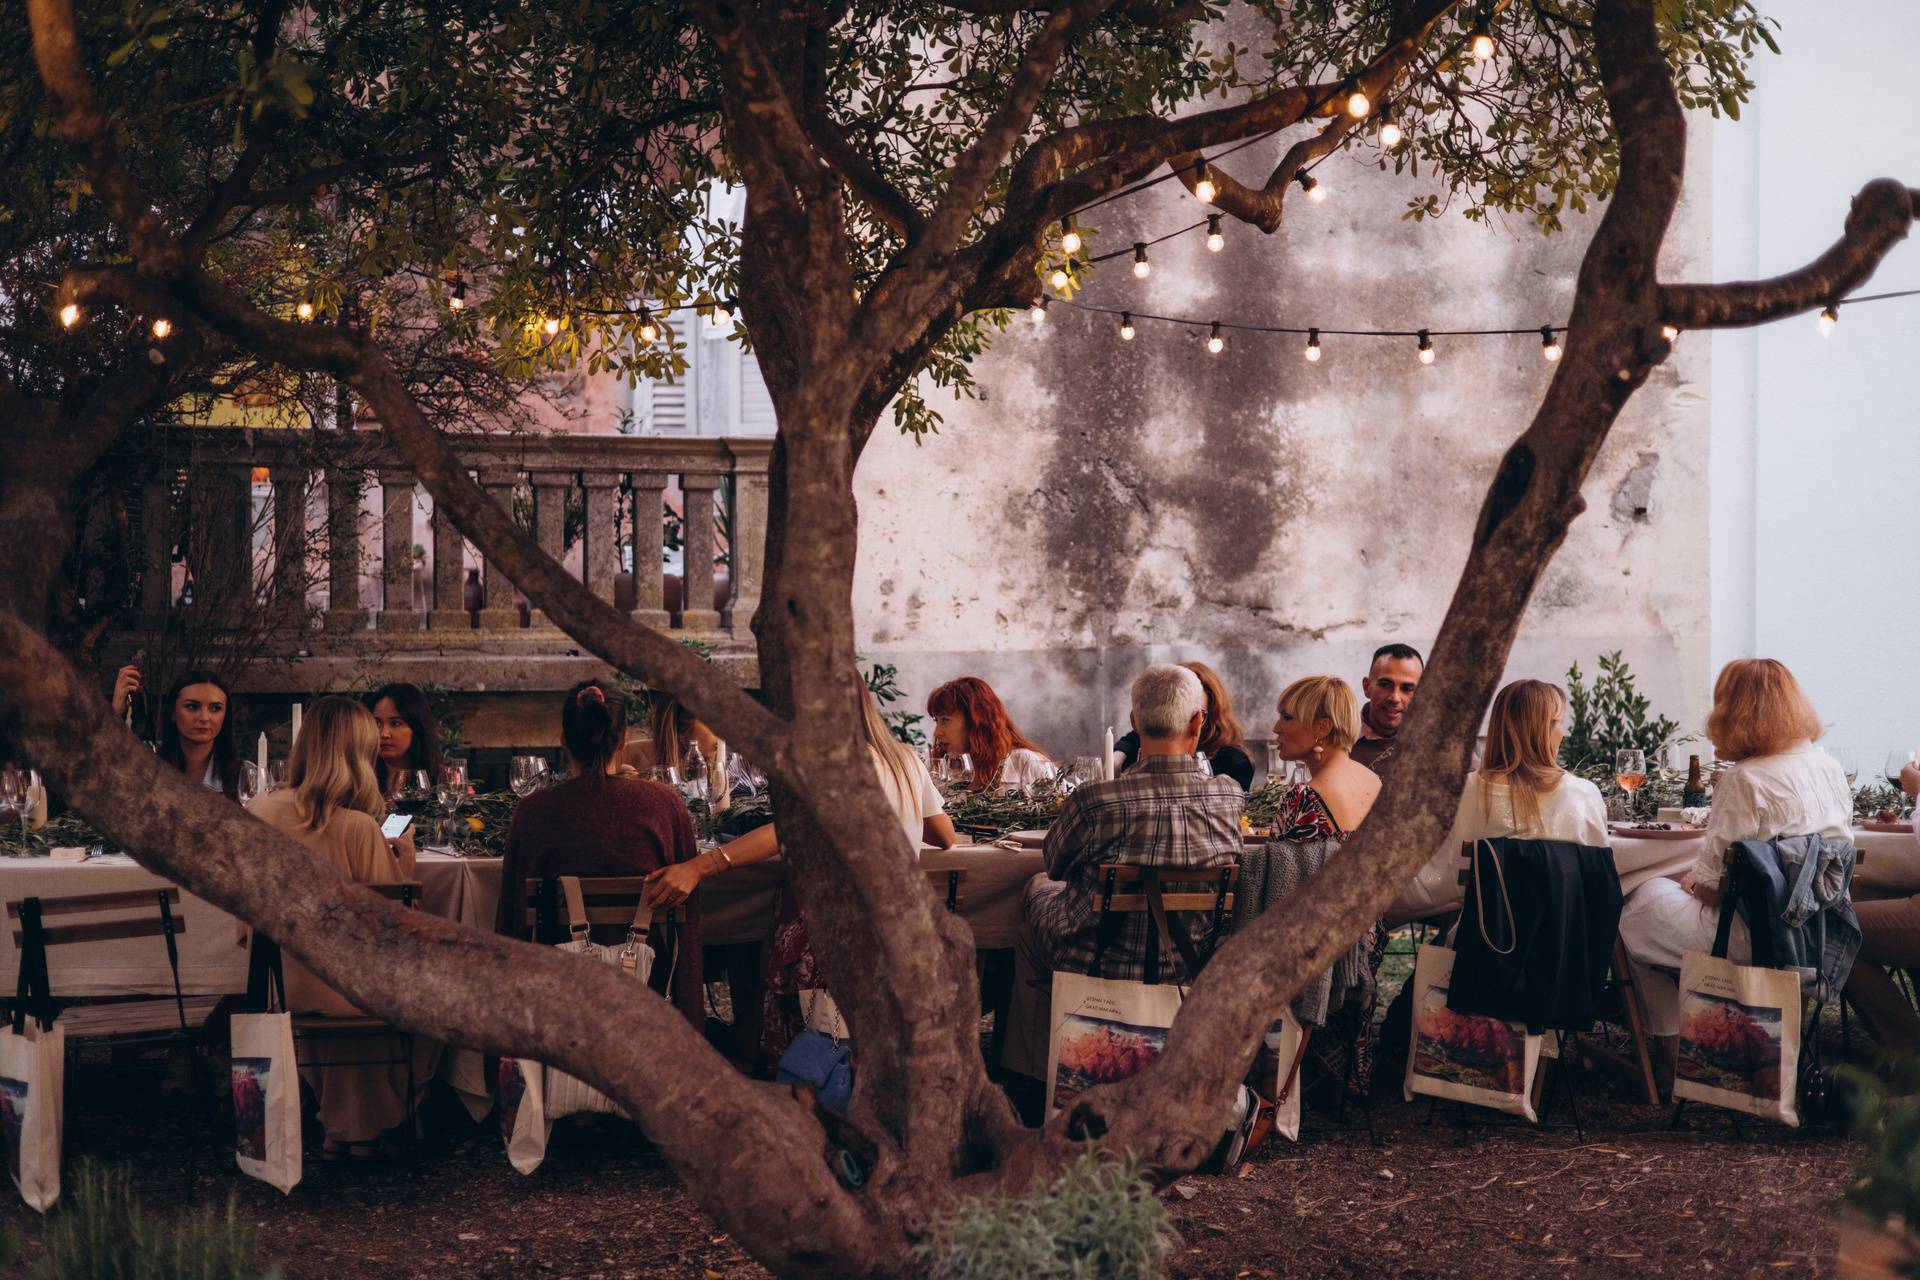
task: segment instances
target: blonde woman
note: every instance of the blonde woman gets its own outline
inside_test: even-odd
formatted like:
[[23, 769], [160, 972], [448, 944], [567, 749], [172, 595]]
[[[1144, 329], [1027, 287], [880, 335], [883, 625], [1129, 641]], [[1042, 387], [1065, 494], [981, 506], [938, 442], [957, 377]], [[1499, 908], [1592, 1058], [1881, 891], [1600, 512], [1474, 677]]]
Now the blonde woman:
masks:
[[1289, 788], [1274, 819], [1274, 839], [1299, 842], [1344, 839], [1365, 817], [1379, 793], [1380, 780], [1372, 770], [1352, 759], [1349, 753], [1359, 734], [1359, 703], [1350, 685], [1336, 676], [1315, 676], [1293, 682], [1279, 695], [1273, 732], [1275, 746], [1283, 759], [1305, 763], [1311, 780]]
[[[1706, 729], [1720, 759], [1735, 762], [1717, 783], [1706, 838], [1694, 865], [1681, 882], [1656, 877], [1627, 897], [1619, 925], [1647, 1011], [1649, 1029], [1666, 1051], [1655, 1058], [1656, 1072], [1670, 1082], [1678, 1031], [1678, 992], [1674, 976], [1687, 952], [1709, 950], [1717, 927], [1725, 854], [1737, 841], [1818, 833], [1831, 840], [1851, 840], [1852, 796], [1841, 767], [1815, 744], [1822, 732], [1818, 716], [1786, 665], [1772, 659], [1743, 659], [1729, 663], [1718, 676]], [[1735, 917], [1730, 938], [1729, 957], [1741, 962], [1752, 955], [1745, 921]]]
[[[256, 798], [248, 808], [255, 817], [301, 843], [352, 883], [390, 884], [404, 882], [411, 875], [383, 838], [377, 817], [385, 808], [374, 766], [381, 734], [372, 713], [351, 698], [332, 694], [310, 704], [290, 757], [288, 787]], [[317, 1098], [328, 1153], [371, 1154], [379, 1137], [405, 1119], [404, 1066], [330, 1066], [315, 1070], [330, 1058], [348, 1062], [392, 1055], [392, 1043], [378, 1040], [328, 1040], [314, 1043], [314, 1062], [300, 1071]], [[287, 1004], [290, 1012], [352, 1017], [361, 1012], [288, 953], [283, 958]]]

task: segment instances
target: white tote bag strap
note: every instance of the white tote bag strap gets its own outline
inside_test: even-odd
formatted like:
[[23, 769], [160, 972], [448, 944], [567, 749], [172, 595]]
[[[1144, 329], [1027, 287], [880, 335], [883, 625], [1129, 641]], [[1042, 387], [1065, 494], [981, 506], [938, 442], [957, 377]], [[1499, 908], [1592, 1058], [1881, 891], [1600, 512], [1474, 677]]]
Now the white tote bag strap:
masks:
[[570, 940], [576, 942], [587, 942], [590, 931], [579, 878], [574, 876], [561, 876], [559, 883], [565, 898], [568, 918]]
[[635, 914], [629, 929], [627, 941], [620, 953], [620, 966], [624, 975], [630, 978], [643, 976], [639, 971], [641, 947], [647, 948], [650, 962], [652, 953], [648, 938], [655, 915], [655, 908], [646, 902], [644, 891], [636, 904]]

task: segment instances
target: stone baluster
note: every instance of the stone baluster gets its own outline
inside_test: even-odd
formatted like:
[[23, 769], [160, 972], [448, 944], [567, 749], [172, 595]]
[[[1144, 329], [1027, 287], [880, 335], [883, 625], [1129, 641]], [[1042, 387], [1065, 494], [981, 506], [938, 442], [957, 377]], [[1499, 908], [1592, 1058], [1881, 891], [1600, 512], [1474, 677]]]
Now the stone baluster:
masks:
[[172, 603], [171, 580], [171, 551], [174, 542], [171, 491], [169, 483], [170, 472], [142, 485], [142, 557], [141, 606], [146, 625], [151, 628], [162, 625]]
[[193, 519], [200, 525], [202, 557], [197, 569], [196, 598], [211, 606], [215, 625], [231, 628], [241, 626], [252, 610], [251, 535], [252, 529], [251, 464], [219, 463], [197, 467], [197, 498]]
[[382, 492], [383, 604], [376, 623], [381, 630], [410, 630], [420, 628], [423, 620], [412, 604], [412, 572], [414, 476], [409, 469], [384, 467], [377, 473]]
[[723, 475], [690, 473], [682, 476], [682, 488], [685, 505], [683, 570], [683, 607], [680, 626], [689, 631], [708, 632], [718, 629], [720, 618], [714, 607], [714, 493], [726, 479]]
[[329, 602], [325, 620], [328, 631], [353, 631], [363, 629], [365, 624], [360, 592], [360, 518], [364, 476], [337, 468], [328, 468], [327, 473], [327, 521]]
[[273, 597], [276, 623], [281, 627], [301, 631], [306, 629], [307, 565], [305, 555], [306, 509], [310, 476], [304, 467], [287, 464], [273, 467]]
[[731, 629], [736, 639], [751, 640], [750, 628], [761, 597], [768, 514], [768, 473], [772, 443], [770, 439], [729, 439], [728, 445], [735, 458], [731, 499]]
[[584, 581], [597, 598], [610, 605], [615, 599], [614, 579], [619, 568], [617, 534], [616, 503], [621, 477], [618, 472], [587, 470], [581, 476], [584, 493], [584, 531], [585, 543], [583, 559]]
[[634, 500], [634, 542], [633, 557], [635, 588], [635, 606], [631, 615], [634, 621], [657, 629], [666, 629], [671, 621], [663, 606], [663, 544], [664, 492], [670, 476], [661, 472], [635, 470], [631, 477]]
[[[514, 595], [514, 587], [501, 566], [491, 557], [486, 557], [484, 569], [484, 603], [479, 615], [479, 628], [486, 630], [519, 629], [519, 616]], [[482, 470], [479, 478], [482, 488], [512, 520], [514, 491], [519, 473], [510, 467], [489, 467]]]
[[[566, 502], [575, 484], [575, 472], [540, 468], [531, 473], [534, 496], [535, 539], [540, 549], [558, 565], [565, 555], [565, 518]], [[544, 610], [534, 609], [530, 617], [531, 627], [553, 630], [553, 625], [545, 615]]]
[[465, 540], [448, 513], [436, 501], [432, 517], [434, 566], [434, 583], [433, 604], [427, 620], [429, 629], [471, 630], [474, 621], [464, 605], [464, 566]]

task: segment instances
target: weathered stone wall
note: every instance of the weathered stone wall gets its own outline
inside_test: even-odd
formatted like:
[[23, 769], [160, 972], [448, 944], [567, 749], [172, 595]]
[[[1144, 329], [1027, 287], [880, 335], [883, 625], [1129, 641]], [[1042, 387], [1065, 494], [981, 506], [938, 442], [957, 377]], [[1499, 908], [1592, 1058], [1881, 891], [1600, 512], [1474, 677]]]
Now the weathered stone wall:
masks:
[[[1419, 183], [1338, 158], [1318, 171], [1335, 193], [1321, 205], [1296, 198], [1274, 237], [1230, 224], [1225, 251], [1211, 255], [1197, 233], [1154, 247], [1150, 279], [1134, 280], [1125, 257], [1103, 266], [1083, 300], [1133, 311], [1333, 329], [1534, 327], [1533, 333], [1501, 338], [1436, 338], [1437, 363], [1419, 366], [1413, 340], [1325, 336], [1323, 361], [1306, 363], [1299, 336], [1237, 334], [1219, 357], [1206, 353], [1203, 333], [1142, 320], [1136, 342], [1122, 343], [1115, 318], [1056, 305], [1039, 329], [1022, 315], [980, 363], [981, 399], [947, 404], [944, 429], [922, 445], [882, 432], [861, 463], [862, 543], [855, 597], [863, 655], [897, 664], [916, 701], [940, 680], [969, 672], [991, 680], [1026, 729], [1057, 756], [1088, 752], [1106, 724], [1125, 725], [1127, 682], [1146, 661], [1203, 658], [1221, 670], [1257, 737], [1266, 735], [1274, 695], [1290, 678], [1327, 671], [1357, 680], [1378, 643], [1430, 644], [1450, 598], [1485, 487], [1504, 448], [1531, 418], [1550, 375], [1536, 327], [1564, 322], [1587, 225], [1544, 239], [1529, 226], [1400, 220]], [[1509, 673], [1560, 679], [1571, 661], [1623, 647], [1658, 709], [1697, 725], [1708, 697], [1706, 342], [1686, 338], [1619, 423], [1585, 490], [1588, 507], [1535, 596]], [[1201, 208], [1171, 183], [1097, 211], [1093, 252], [1109, 251], [1196, 220]], [[1674, 278], [1706, 275], [1706, 129], [1692, 185], [1670, 241], [1667, 270]], [[1234, 173], [1264, 174], [1278, 153], [1256, 146], [1227, 162]]]

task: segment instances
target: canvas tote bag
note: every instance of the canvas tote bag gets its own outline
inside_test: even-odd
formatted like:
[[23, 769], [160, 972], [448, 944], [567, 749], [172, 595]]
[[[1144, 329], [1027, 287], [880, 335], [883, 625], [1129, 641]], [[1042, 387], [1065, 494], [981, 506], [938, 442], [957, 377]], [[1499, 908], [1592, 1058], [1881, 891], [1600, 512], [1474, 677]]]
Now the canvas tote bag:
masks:
[[1266, 1083], [1270, 1086], [1274, 1112], [1272, 1123], [1274, 1131], [1291, 1141], [1298, 1141], [1301, 1123], [1300, 1072], [1308, 1037], [1302, 1025], [1288, 1008], [1270, 1027], [1265, 1038], [1265, 1049], [1273, 1055], [1275, 1067], [1274, 1074]]
[[1798, 1126], [1797, 1079], [1801, 1032], [1801, 986], [1796, 972], [1738, 964], [1723, 957], [1694, 951], [1683, 958], [1680, 986], [1680, 1024], [1674, 1095]]
[[[625, 1114], [611, 1099], [581, 1080], [531, 1059], [513, 1060], [522, 1092], [508, 1140], [509, 1160], [517, 1171], [530, 1175], [543, 1163], [553, 1121], [566, 1115], [586, 1113]], [[570, 939], [555, 949], [582, 955], [616, 967], [625, 977], [648, 983], [656, 954], [646, 940], [653, 918], [653, 909], [643, 901], [638, 904], [625, 944], [615, 946], [592, 943], [579, 877], [559, 877], [568, 913]], [[503, 1102], [507, 1096], [509, 1068], [502, 1062]]]
[[22, 951], [12, 1023], [0, 1028], [0, 1125], [4, 1125], [7, 1155], [11, 1176], [25, 1203], [44, 1215], [57, 1201], [60, 1194], [64, 1099], [64, 1031], [55, 1020], [43, 943], [39, 941], [39, 900], [30, 898], [21, 903]]
[[1541, 1053], [1541, 1035], [1528, 1035], [1525, 1026], [1482, 1015], [1460, 1013], [1448, 1008], [1447, 999], [1455, 952], [1447, 948], [1423, 944], [1418, 949], [1414, 976], [1411, 1039], [1403, 1094], [1409, 1102], [1416, 1094], [1459, 1101], [1518, 1115], [1533, 1123], [1538, 1121], [1530, 1096]]
[[249, 960], [248, 1008], [263, 1011], [234, 1014], [230, 1023], [230, 1084], [235, 1126], [235, 1160], [241, 1171], [289, 1194], [303, 1176], [303, 1144], [300, 1091], [290, 1013], [286, 1010], [282, 974], [271, 962], [274, 945], [255, 934]]

